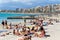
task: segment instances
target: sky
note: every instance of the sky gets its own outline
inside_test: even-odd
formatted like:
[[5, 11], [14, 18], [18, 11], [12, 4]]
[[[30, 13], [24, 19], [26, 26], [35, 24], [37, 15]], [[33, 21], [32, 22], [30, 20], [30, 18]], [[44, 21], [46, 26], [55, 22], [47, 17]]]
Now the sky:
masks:
[[15, 10], [17, 8], [32, 8], [38, 6], [45, 6], [51, 4], [60, 4], [60, 0], [0, 0], [0, 9], [4, 9], [11, 10]]

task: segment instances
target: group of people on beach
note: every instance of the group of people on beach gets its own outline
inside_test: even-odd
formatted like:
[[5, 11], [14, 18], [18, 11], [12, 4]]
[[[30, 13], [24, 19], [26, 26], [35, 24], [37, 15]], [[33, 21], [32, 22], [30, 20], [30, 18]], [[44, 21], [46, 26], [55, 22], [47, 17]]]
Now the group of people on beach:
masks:
[[[14, 26], [13, 30], [13, 34], [19, 36], [25, 36], [23, 37], [27, 36], [29, 39], [32, 35], [42, 38], [40, 37], [44, 37], [45, 33], [45, 31], [42, 24], [43, 22], [43, 20], [34, 19], [36, 20], [32, 21], [31, 20], [32, 25], [36, 25], [32, 27], [33, 28], [28, 27], [27, 28], [25, 24], [22, 28], [22, 26], [19, 26], [19, 24]], [[11, 23], [10, 26], [7, 26], [7, 21], [5, 20], [6, 21], [2, 21], [2, 24], [4, 28], [6, 25], [6, 29], [11, 29]], [[29, 37], [29, 35], [30, 35], [30, 36]]]
[[[13, 30], [13, 34], [18, 36], [25, 36], [22, 38], [24, 40], [27, 37], [28, 38], [32, 37], [32, 36], [40, 37], [40, 38], [45, 36], [45, 31], [43, 27], [43, 20], [38, 20], [38, 19], [35, 19], [35, 21], [31, 21], [32, 22], [32, 25], [35, 25], [35, 26], [32, 26], [32, 28], [29, 27], [26, 27], [26, 25], [24, 25], [24, 26], [19, 28], [18, 25], [15, 26], [15, 29]], [[21, 38], [19, 40], [21, 40]], [[25, 37], [25, 38], [24, 37]], [[24, 38], [24, 39], [23, 38]]]
[[[40, 18], [37, 18], [32, 21], [29, 22], [33, 24], [31, 25], [35, 25], [36, 26], [32, 26], [32, 28], [25, 26], [27, 25], [21, 26], [20, 24], [22, 23], [14, 25], [14, 28], [11, 27], [12, 24], [10, 23], [9, 27], [6, 20], [4, 21], [2, 21], [2, 25], [7, 27], [5, 28], [8, 29], [13, 29], [13, 34], [18, 36], [23, 37], [18, 39], [19, 40], [29, 40], [30, 39], [31, 40], [31, 37], [40, 37], [41, 38], [45, 36], [45, 31], [43, 27], [43, 22], [44, 20]], [[50, 24], [51, 23], [52, 25], [51, 20], [49, 20], [48, 24]]]

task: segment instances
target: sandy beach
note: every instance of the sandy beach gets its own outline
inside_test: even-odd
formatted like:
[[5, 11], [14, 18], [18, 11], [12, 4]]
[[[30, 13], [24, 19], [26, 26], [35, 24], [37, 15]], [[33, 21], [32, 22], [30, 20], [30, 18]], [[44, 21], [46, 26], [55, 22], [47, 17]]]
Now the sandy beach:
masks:
[[47, 0], [49, 1], [45, 0], [0, 0], [0, 40], [60, 40], [60, 0]]
[[48, 32], [45, 34], [50, 35], [50, 37], [44, 38], [37, 38], [39, 39], [35, 38], [33, 39], [32, 37], [32, 40], [60, 40], [60, 23], [54, 23], [54, 25], [44, 26], [46, 27], [44, 27], [46, 32]]
[[[39, 37], [33, 37], [32, 40], [60, 40], [60, 23], [54, 23], [54, 25], [52, 25], [44, 26], [45, 32], [46, 30], [46, 35], [49, 35], [49, 37], [37, 38]], [[0, 37], [0, 40], [18, 40], [18, 38], [21, 38], [15, 35], [5, 35], [7, 36]], [[2, 29], [0, 25], [0, 31]]]

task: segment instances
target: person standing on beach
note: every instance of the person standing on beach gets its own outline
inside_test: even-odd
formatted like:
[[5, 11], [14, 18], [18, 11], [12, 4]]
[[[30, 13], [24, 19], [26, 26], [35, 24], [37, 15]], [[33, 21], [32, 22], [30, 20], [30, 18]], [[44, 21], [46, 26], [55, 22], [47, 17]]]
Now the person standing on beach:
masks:
[[4, 21], [2, 21], [3, 29], [4, 27]]
[[2, 21], [3, 28], [4, 30], [4, 26], [7, 26], [7, 20], [3, 20], [5, 21]]
[[5, 24], [7, 27], [7, 20], [5, 20]]

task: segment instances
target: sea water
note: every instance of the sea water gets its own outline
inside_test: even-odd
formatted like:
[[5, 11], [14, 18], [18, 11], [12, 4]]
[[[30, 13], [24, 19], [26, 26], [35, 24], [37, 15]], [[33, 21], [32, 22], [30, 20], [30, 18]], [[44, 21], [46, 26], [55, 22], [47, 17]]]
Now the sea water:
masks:
[[18, 13], [10, 13], [4, 12], [0, 12], [0, 25], [2, 21], [3, 20], [7, 20], [9, 22], [24, 22], [24, 20], [22, 19], [8, 19], [6, 18], [11, 17], [22, 16], [37, 16], [37, 14], [30, 14]]

